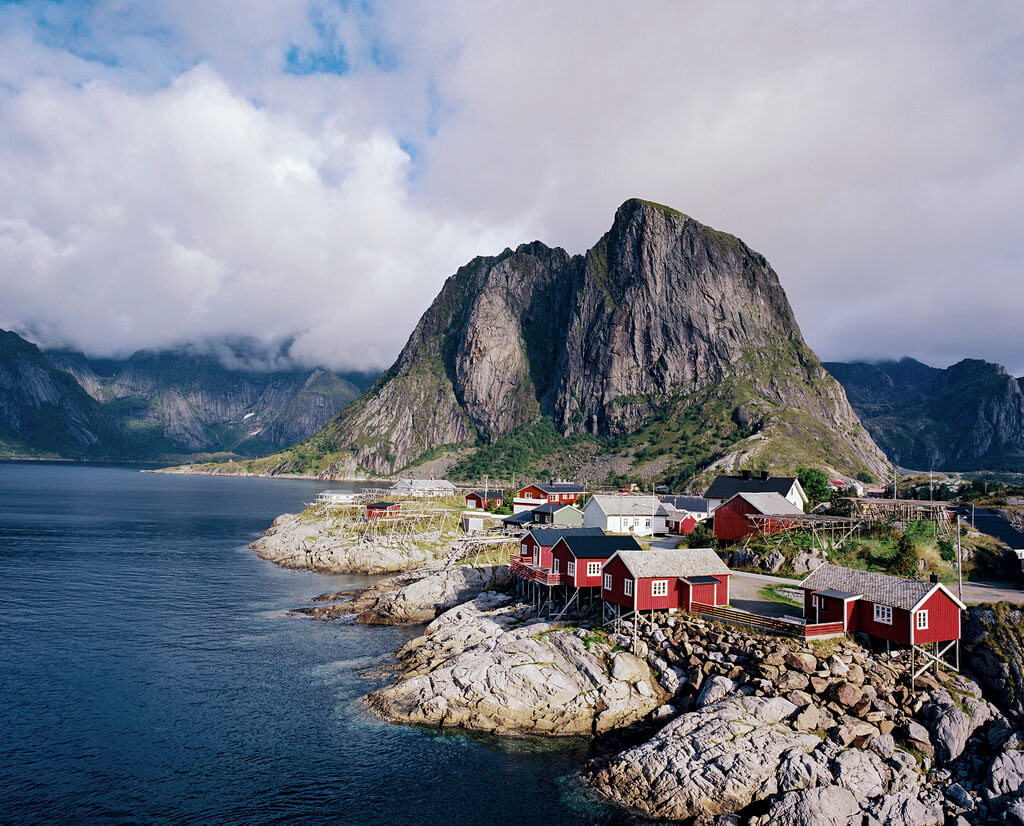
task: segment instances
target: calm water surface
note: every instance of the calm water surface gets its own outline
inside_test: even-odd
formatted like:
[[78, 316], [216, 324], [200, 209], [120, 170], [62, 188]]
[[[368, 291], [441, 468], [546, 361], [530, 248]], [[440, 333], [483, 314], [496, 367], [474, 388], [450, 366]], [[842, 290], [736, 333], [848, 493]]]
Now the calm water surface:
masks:
[[191, 822], [409, 824], [542, 823], [581, 824], [622, 822], [615, 813], [585, 802], [573, 777], [585, 755], [582, 748], [554, 751], [547, 745], [445, 734], [380, 723], [361, 710], [359, 698], [383, 681], [359, 675], [387, 658], [418, 630], [318, 622], [281, 616], [313, 595], [358, 586], [365, 578], [286, 571], [259, 559], [246, 546], [280, 513], [299, 509], [325, 485], [317, 482], [154, 475], [131, 468], [0, 462], [0, 822]]

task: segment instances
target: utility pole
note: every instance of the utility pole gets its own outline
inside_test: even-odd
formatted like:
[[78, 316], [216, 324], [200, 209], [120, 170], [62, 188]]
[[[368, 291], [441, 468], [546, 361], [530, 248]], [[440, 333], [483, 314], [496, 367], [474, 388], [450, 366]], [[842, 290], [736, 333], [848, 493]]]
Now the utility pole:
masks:
[[483, 477], [484, 485], [484, 511], [489, 510], [489, 475], [485, 473]]
[[961, 534], [960, 527], [961, 517], [959, 513], [957, 515], [957, 561], [958, 583], [958, 598], [962, 603], [962, 565], [961, 542]]
[[934, 501], [933, 493], [933, 489], [932, 476], [934, 470], [930, 469], [929, 474], [929, 501]]

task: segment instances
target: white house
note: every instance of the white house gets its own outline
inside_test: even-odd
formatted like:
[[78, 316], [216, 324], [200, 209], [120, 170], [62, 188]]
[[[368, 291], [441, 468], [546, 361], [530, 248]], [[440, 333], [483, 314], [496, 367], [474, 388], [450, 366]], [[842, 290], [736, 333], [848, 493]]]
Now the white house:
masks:
[[610, 533], [631, 533], [636, 535], [649, 536], [653, 534], [663, 534], [667, 532], [666, 518], [667, 512], [660, 500], [652, 495], [618, 494], [605, 495], [597, 494], [592, 497], [584, 509], [583, 527], [598, 527]]
[[391, 487], [391, 496], [420, 497], [434, 497], [455, 496], [457, 492], [455, 485], [448, 480], [420, 479], [403, 479]]
[[772, 477], [767, 472], [753, 473], [743, 470], [739, 476], [717, 476], [703, 496], [710, 501], [710, 507], [712, 511], [739, 493], [777, 493], [796, 507], [802, 510], [809, 500], [797, 477]]
[[325, 490], [320, 492], [315, 500], [317, 504], [324, 505], [329, 507], [346, 505], [355, 503], [358, 496], [356, 492], [348, 490], [342, 490]]

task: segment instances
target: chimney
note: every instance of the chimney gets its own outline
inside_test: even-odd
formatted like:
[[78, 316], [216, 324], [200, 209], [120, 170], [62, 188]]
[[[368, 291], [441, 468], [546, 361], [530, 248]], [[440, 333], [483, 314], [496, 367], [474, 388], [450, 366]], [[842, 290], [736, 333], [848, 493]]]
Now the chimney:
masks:
[[933, 573], [930, 576], [930, 583], [935, 584], [939, 583], [939, 578], [937, 574]]
[[760, 479], [763, 481], [767, 481], [769, 478], [769, 472], [765, 470], [760, 472]]
[[741, 478], [744, 480], [749, 480], [751, 476], [751, 471], [746, 469], [741, 471]]

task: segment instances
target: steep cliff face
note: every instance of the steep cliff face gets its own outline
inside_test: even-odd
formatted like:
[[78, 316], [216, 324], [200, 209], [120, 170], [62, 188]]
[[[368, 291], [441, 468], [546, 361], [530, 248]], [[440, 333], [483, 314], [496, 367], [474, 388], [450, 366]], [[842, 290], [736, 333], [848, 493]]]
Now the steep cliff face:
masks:
[[0, 456], [60, 456], [83, 458], [106, 455], [121, 448], [120, 438], [116, 428], [99, 404], [86, 393], [72, 377], [56, 369], [35, 346], [13, 333], [0, 330]]
[[1024, 471], [1024, 394], [1020, 381], [1007, 373], [1002, 366], [979, 360], [966, 359], [945, 369], [932, 368], [910, 358], [898, 362], [827, 364], [827, 368], [844, 386], [852, 403], [869, 431], [896, 463], [911, 468], [961, 471], [978, 470], [1001, 470]]
[[495, 441], [519, 426], [549, 417], [566, 434], [587, 434], [603, 440], [637, 432], [654, 417], [690, 416], [705, 407], [724, 414], [723, 428], [740, 435], [720, 461], [745, 460], [783, 469], [810, 461], [850, 473], [865, 470], [881, 475], [887, 463], [850, 408], [842, 389], [823, 369], [802, 338], [778, 278], [763, 257], [732, 236], [711, 229], [672, 209], [633, 199], [620, 206], [610, 231], [585, 255], [574, 256], [535, 242], [490, 258], [478, 258], [452, 276], [422, 318], [399, 357], [370, 392], [335, 419], [316, 440], [321, 448], [350, 452], [357, 465], [377, 473], [395, 472], [437, 446]]

